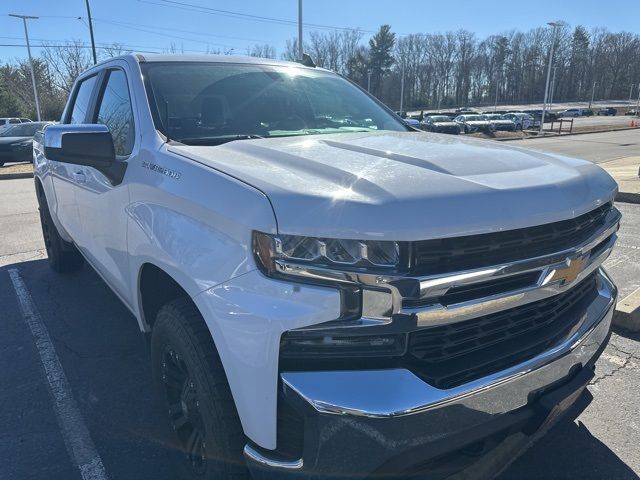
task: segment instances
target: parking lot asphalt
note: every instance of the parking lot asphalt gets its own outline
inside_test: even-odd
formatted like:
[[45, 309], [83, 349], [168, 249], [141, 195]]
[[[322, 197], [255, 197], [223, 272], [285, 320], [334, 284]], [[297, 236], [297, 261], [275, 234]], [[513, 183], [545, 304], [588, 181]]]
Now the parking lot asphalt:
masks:
[[[164, 408], [152, 385], [146, 349], [133, 317], [89, 266], [74, 275], [59, 275], [49, 269], [43, 247], [32, 180], [0, 180], [0, 362], [0, 386], [0, 415], [3, 420], [0, 435], [0, 479], [64, 480], [82, 478], [68, 453], [39, 355], [10, 277], [10, 271], [18, 272], [50, 337], [80, 414], [110, 479], [133, 479], [175, 480], [186, 478], [181, 454], [173, 446]], [[638, 393], [640, 389], [640, 336], [617, 331], [597, 365], [597, 376], [589, 388], [595, 399], [576, 422], [561, 423], [526, 452], [501, 476], [500, 480], [583, 478], [638, 479], [640, 472], [640, 426]], [[624, 216], [618, 246], [605, 265], [624, 296], [640, 286], [640, 205], [618, 204]], [[588, 141], [582, 149], [589, 152], [591, 145]]]
[[[640, 129], [586, 134], [560, 136], [541, 138], [535, 138], [510, 142], [513, 145], [527, 148], [553, 152], [584, 159], [597, 163], [602, 163], [619, 158], [638, 155], [640, 151]], [[611, 119], [620, 117], [607, 117]]]

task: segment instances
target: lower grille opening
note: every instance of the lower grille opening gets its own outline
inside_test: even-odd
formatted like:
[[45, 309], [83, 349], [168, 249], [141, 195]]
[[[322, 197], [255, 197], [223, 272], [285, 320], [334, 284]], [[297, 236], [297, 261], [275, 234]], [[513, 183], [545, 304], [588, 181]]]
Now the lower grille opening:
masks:
[[542, 300], [487, 316], [441, 326], [423, 328], [409, 334], [407, 361], [410, 369], [430, 384], [442, 389], [449, 389], [521, 363], [532, 358], [559, 343], [579, 324], [587, 308], [597, 297], [597, 278], [595, 272], [567, 292]]

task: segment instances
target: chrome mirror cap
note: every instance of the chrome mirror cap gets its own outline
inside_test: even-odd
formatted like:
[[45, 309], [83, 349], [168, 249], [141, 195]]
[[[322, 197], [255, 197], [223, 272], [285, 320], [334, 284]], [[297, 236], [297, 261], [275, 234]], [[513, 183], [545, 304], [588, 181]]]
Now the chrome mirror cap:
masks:
[[43, 147], [48, 148], [62, 148], [62, 137], [66, 134], [74, 133], [75, 134], [109, 133], [109, 130], [107, 126], [102, 124], [57, 124], [47, 126], [44, 131]]

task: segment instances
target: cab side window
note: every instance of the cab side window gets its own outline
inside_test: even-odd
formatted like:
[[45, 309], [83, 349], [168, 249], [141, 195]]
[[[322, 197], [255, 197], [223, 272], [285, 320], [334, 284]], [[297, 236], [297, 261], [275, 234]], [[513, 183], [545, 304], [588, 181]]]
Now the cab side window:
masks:
[[102, 93], [98, 103], [96, 122], [108, 126], [114, 141], [115, 152], [117, 156], [125, 156], [130, 155], [133, 149], [135, 137], [134, 134], [134, 125], [131, 101], [128, 88], [127, 79], [124, 72], [118, 69], [115, 69], [108, 72]]
[[86, 79], [82, 80], [77, 89], [77, 90], [71, 115], [67, 123], [72, 124], [82, 124], [86, 122], [87, 113], [89, 109], [93, 90], [98, 76], [95, 75]]

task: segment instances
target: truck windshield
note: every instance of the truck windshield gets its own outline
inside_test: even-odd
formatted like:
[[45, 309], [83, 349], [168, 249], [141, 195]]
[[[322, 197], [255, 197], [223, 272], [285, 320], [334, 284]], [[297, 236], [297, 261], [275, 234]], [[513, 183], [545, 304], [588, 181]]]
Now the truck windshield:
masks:
[[165, 62], [141, 63], [147, 93], [156, 128], [170, 139], [186, 144], [215, 145], [237, 139], [383, 130], [408, 131], [407, 127], [397, 118], [358, 88], [340, 76], [320, 70], [302, 67], [252, 64]]

